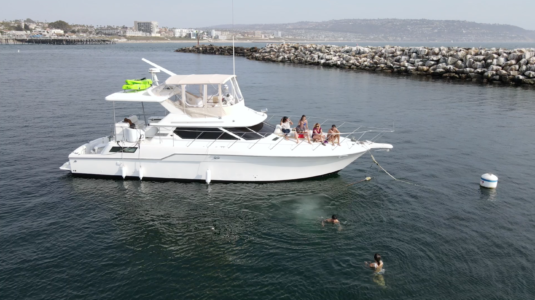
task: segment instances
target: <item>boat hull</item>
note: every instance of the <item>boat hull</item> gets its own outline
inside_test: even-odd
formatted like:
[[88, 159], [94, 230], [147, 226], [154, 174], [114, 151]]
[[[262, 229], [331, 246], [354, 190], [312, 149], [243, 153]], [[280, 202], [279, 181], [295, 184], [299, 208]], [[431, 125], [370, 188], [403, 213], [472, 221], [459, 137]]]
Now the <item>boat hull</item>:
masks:
[[199, 180], [206, 181], [207, 177], [214, 181], [237, 182], [267, 182], [295, 180], [316, 177], [338, 172], [360, 157], [366, 151], [362, 152], [338, 156], [308, 157], [279, 157], [228, 155], [198, 155], [177, 154], [164, 160], [122, 159], [109, 159], [86, 157], [79, 157], [70, 160], [70, 171], [74, 174], [100, 176], [115, 176], [121, 178], [131, 177], [140, 179], [147, 178], [175, 180], [186, 180], [190, 181]]

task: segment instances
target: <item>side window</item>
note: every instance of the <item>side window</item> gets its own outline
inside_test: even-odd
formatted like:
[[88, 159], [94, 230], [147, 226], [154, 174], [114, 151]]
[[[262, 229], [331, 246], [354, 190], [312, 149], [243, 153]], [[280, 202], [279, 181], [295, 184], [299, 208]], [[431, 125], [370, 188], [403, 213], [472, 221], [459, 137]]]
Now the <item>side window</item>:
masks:
[[233, 136], [223, 132], [218, 129], [212, 128], [176, 128], [174, 132], [176, 135], [183, 139], [197, 139], [201, 140], [205, 139], [209, 140], [213, 140], [217, 139], [222, 140], [235, 140], [237, 139]]

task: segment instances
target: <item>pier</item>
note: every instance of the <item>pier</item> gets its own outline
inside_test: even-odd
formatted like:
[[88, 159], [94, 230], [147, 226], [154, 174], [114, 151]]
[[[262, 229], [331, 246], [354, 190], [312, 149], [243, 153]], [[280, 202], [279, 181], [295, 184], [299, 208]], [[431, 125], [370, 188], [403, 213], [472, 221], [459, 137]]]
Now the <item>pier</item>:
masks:
[[38, 44], [61, 45], [107, 45], [117, 43], [113, 40], [109, 39], [82, 38], [81, 38], [0, 38], [0, 44]]

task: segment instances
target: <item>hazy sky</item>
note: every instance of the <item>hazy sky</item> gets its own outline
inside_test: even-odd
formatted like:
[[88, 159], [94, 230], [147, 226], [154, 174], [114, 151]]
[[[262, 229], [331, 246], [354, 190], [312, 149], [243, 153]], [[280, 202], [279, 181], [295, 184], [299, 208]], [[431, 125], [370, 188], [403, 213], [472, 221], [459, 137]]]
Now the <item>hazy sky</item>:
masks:
[[[234, 20], [236, 24], [275, 23], [286, 23], [302, 21], [321, 21], [337, 19], [362, 18], [370, 19], [383, 18], [461, 20], [485, 23], [495, 23], [515, 25], [526, 29], [535, 30], [535, 0], [452, 0], [444, 1], [422, 0], [382, 0], [376, 1], [344, 0], [308, 0], [304, 1], [288, 0], [234, 0]], [[133, 21], [157, 21], [161, 27], [190, 28], [232, 23], [231, 0], [191, 0], [187, 1], [177, 0], [171, 1], [107, 0], [76, 1], [56, 0], [24, 0], [2, 5], [0, 12], [0, 20], [7, 20], [29, 18], [45, 21], [65, 20], [69, 23], [101, 25], [122, 25], [133, 26]]]

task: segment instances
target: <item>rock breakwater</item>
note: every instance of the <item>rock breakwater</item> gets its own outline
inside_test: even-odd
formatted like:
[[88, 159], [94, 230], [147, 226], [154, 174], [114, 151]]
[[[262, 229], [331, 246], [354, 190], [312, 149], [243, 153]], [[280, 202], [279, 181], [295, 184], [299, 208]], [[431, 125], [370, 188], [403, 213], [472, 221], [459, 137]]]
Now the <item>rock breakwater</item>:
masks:
[[[363, 70], [378, 72], [428, 76], [452, 79], [513, 85], [525, 84], [530, 85], [535, 85], [535, 48], [504, 49], [498, 48], [426, 47], [398, 47], [394, 46], [376, 47], [358, 47], [309, 44], [305, 45], [297, 44], [270, 44], [263, 48], [251, 47], [235, 47], [235, 56], [243, 56], [249, 59], [260, 61], [300, 64]], [[221, 46], [207, 45], [181, 48], [175, 52], [221, 55], [232, 55], [232, 46]]]

